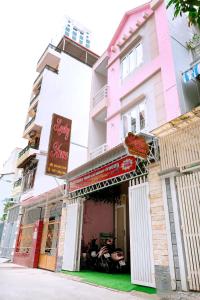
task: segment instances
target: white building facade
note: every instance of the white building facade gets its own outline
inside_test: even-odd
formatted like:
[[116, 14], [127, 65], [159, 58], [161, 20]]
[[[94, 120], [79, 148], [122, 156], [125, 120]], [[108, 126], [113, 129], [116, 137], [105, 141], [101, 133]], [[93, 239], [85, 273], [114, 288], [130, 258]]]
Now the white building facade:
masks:
[[[40, 73], [33, 84], [30, 103], [27, 116], [23, 137], [27, 139], [28, 144], [19, 154], [17, 166], [23, 169], [22, 176], [21, 204], [23, 208], [23, 213], [16, 251], [14, 255], [14, 261], [20, 264], [35, 267], [39, 266], [48, 269], [55, 270], [56, 264], [56, 250], [59, 228], [59, 223], [62, 207], [62, 199], [64, 195], [64, 182], [51, 176], [45, 174], [47, 156], [51, 124], [53, 113], [72, 120], [70, 149], [69, 156], [68, 171], [80, 165], [86, 160], [87, 152], [87, 139], [91, 73], [91, 68], [99, 56], [84, 47], [76, 43], [64, 35], [56, 47], [50, 44], [42, 55], [37, 64], [36, 70]], [[34, 245], [33, 233], [35, 229], [38, 235], [36, 239], [40, 241], [36, 248], [40, 247], [41, 242], [41, 253], [36, 255]], [[47, 241], [47, 236], [51, 236], [53, 241]], [[46, 256], [50, 257], [48, 263]], [[35, 225], [38, 221], [39, 227]]]

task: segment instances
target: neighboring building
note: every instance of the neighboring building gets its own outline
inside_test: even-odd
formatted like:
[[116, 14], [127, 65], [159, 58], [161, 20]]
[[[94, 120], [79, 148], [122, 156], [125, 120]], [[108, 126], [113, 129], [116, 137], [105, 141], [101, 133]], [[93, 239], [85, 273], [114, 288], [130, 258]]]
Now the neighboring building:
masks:
[[15, 245], [16, 235], [19, 223], [18, 221], [19, 209], [19, 202], [21, 187], [21, 170], [17, 168], [16, 164], [19, 153], [22, 149], [20, 148], [15, 148], [12, 152], [8, 160], [4, 164], [1, 176], [0, 182], [1, 204], [3, 200], [13, 203], [13, 206], [9, 209], [5, 219], [4, 223], [1, 223], [0, 226], [4, 230], [1, 230], [2, 236], [0, 247], [0, 257], [12, 258], [13, 253]]
[[[88, 126], [89, 102], [90, 96], [91, 68], [98, 58], [98, 56], [88, 49], [83, 46], [78, 44], [64, 35], [56, 47], [50, 44], [42, 55], [37, 64], [36, 68], [39, 73], [33, 84], [30, 104], [28, 110], [26, 124], [24, 130], [23, 137], [27, 139], [27, 145], [19, 154], [17, 166], [23, 169], [22, 178], [21, 204], [23, 208], [23, 214], [14, 258], [14, 262], [32, 267], [40, 267], [55, 270], [59, 224], [62, 207], [62, 200], [64, 196], [64, 182], [46, 174], [46, 163], [52, 117], [54, 113], [72, 120], [71, 137], [68, 169], [71, 170], [86, 161], [87, 152]], [[50, 236], [52, 239], [51, 244], [49, 240]]]
[[[184, 19], [180, 19], [173, 26], [170, 17], [171, 12], [167, 12], [163, 0], [155, 0], [126, 13], [115, 33], [107, 50], [94, 65], [93, 70], [88, 148], [88, 162], [67, 174], [68, 198], [62, 213], [61, 230], [58, 253], [62, 269], [74, 271], [80, 268], [82, 256], [91, 239], [96, 238], [100, 245], [102, 233], [112, 233], [116, 238], [116, 245], [124, 250], [127, 263], [130, 267], [132, 283], [155, 287], [160, 292], [169, 292], [173, 290], [198, 290], [198, 285], [187, 285], [186, 280], [186, 269], [184, 265], [184, 254], [182, 248], [180, 227], [175, 237], [173, 215], [167, 210], [165, 186], [162, 179], [159, 175], [163, 168], [159, 160], [157, 140], [150, 132], [168, 122], [171, 127], [175, 126], [170, 121], [199, 103], [199, 98], [195, 95], [188, 98], [184, 91], [181, 71], [185, 71], [181, 61], [188, 65], [190, 56], [189, 51], [183, 46], [178, 58], [177, 48], [181, 47], [178, 35], [182, 32], [187, 38], [188, 26]], [[135, 146], [138, 151], [136, 161], [128, 155], [124, 145], [125, 138], [130, 131], [136, 135]], [[165, 154], [170, 165], [174, 152], [166, 137], [166, 142], [160, 152]], [[196, 262], [195, 276], [192, 268], [191, 275], [199, 281], [199, 272], [197, 260], [198, 242], [195, 243], [193, 258]], [[141, 152], [144, 142], [143, 137], [148, 144], [150, 150], [146, 159], [141, 159]], [[196, 154], [190, 151], [194, 158], [200, 154], [195, 132], [194, 141]], [[169, 202], [171, 198], [168, 181], [167, 183]], [[175, 198], [173, 185], [171, 192]], [[196, 88], [198, 88], [198, 82], [194, 81]], [[199, 215], [194, 226], [197, 227]], [[177, 223], [178, 217], [175, 211]], [[187, 234], [185, 238], [187, 244]], [[177, 248], [182, 250], [177, 252]]]
[[[174, 59], [174, 64], [176, 72], [176, 84], [179, 97], [178, 110], [174, 106], [173, 97], [170, 98], [167, 107], [174, 112], [174, 118], [168, 122], [152, 131], [159, 138], [161, 166], [160, 177], [162, 179], [163, 195], [164, 202], [168, 236], [168, 243], [170, 263], [170, 273], [173, 289], [200, 292], [200, 259], [199, 254], [200, 246], [199, 242], [200, 236], [200, 225], [199, 227], [200, 214], [200, 111], [200, 33], [193, 28], [187, 28], [187, 19], [183, 17], [173, 20], [171, 11], [168, 11], [169, 21], [169, 26], [172, 44], [172, 51]], [[188, 294], [186, 299], [192, 299], [192, 295]], [[191, 41], [191, 49], [186, 45]], [[195, 296], [200, 298], [200, 294]]]
[[13, 198], [13, 202], [17, 202], [17, 200], [13, 194], [13, 186], [16, 180], [20, 177], [19, 170], [16, 166], [16, 162], [18, 157], [18, 155], [21, 150], [21, 148], [15, 148], [11, 153], [7, 161], [5, 162], [1, 171], [0, 178], [0, 216], [2, 216], [3, 212], [3, 201], [7, 199]]
[[91, 31], [90, 31], [78, 22], [68, 17], [65, 18], [64, 34], [76, 42], [82, 45], [87, 48], [91, 48]]

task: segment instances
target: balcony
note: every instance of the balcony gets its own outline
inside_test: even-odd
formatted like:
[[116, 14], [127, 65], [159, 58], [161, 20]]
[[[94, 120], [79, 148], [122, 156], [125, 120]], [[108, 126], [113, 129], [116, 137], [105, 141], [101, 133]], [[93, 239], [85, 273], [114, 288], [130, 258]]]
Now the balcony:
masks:
[[90, 161], [92, 159], [93, 159], [107, 151], [107, 144], [102, 144], [102, 145], [92, 150], [89, 154]]
[[107, 84], [101, 88], [95, 95], [92, 100], [92, 107], [91, 116], [94, 117], [98, 114], [103, 110], [107, 108], [108, 102], [108, 86]]
[[51, 44], [49, 44], [40, 58], [37, 63], [37, 67], [36, 70], [37, 72], [41, 72], [45, 66], [46, 65], [48, 65], [54, 68], [55, 69], [57, 69], [60, 61], [61, 55], [61, 50]]
[[30, 131], [35, 131], [39, 133], [40, 133], [41, 129], [41, 125], [40, 127], [36, 122], [36, 115], [32, 117], [25, 126], [23, 136], [23, 138], [28, 138], [28, 133], [29, 135]]
[[22, 191], [23, 193], [27, 192], [33, 188], [35, 179], [35, 175], [37, 170], [37, 167], [36, 167], [31, 170], [29, 170], [25, 175], [24, 173], [23, 180], [23, 186]]
[[17, 168], [23, 168], [23, 167], [27, 160], [28, 159], [38, 153], [38, 145], [36, 146], [32, 146], [28, 145], [19, 153], [17, 163]]
[[20, 178], [14, 182], [12, 192], [12, 197], [16, 197], [17, 194], [20, 194], [22, 186], [22, 178]]
[[40, 73], [35, 80], [33, 84], [33, 91], [36, 90], [38, 90], [38, 85], [40, 90], [40, 88], [43, 76], [45, 70], [49, 70], [57, 74], [58, 74], [58, 69], [50, 66], [49, 65], [45, 65]]
[[29, 109], [33, 108], [36, 103], [37, 103], [39, 94], [40, 94], [40, 89], [42, 88], [40, 88], [36, 91], [38, 92], [34, 94], [30, 101], [30, 104]]

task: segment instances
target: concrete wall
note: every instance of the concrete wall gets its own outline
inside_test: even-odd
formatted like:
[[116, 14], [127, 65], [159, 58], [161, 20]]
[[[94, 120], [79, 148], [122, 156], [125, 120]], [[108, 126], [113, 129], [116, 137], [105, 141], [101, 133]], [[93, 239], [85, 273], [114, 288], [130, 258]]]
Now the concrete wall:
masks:
[[102, 232], [110, 233], [109, 232], [113, 233], [114, 228], [113, 211], [113, 204], [109, 204], [102, 202], [95, 202], [91, 200], [87, 200], [84, 204], [83, 225], [82, 238], [84, 241], [85, 245], [86, 245], [91, 242], [91, 239], [96, 238], [97, 238], [97, 244], [99, 244], [99, 234]]
[[61, 57], [58, 74], [55, 73], [49, 70], [45, 70], [44, 73], [39, 98], [35, 123], [42, 127], [39, 149], [40, 154], [37, 155], [37, 159], [39, 160], [35, 179], [34, 188], [30, 191], [22, 196], [22, 201], [31, 196], [36, 196], [54, 188], [57, 187], [57, 183], [53, 177], [45, 175], [46, 158], [46, 154], [48, 150], [49, 137], [52, 118], [53, 113], [59, 114], [72, 120], [72, 125], [70, 149], [68, 171], [69, 171], [84, 163], [87, 157], [88, 125], [90, 93], [91, 75], [91, 68], [69, 56], [64, 53], [61, 53]]

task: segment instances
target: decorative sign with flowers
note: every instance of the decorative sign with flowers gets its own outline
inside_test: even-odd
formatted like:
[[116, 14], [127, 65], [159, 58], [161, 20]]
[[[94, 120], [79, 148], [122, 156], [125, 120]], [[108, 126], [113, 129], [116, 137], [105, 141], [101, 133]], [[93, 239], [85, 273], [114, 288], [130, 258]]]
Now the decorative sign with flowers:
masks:
[[125, 137], [124, 145], [127, 150], [127, 151], [129, 155], [133, 155], [134, 157], [138, 157], [142, 159], [147, 159], [147, 156], [149, 152], [149, 146], [148, 144], [143, 137], [138, 136], [134, 135], [131, 131], [130, 133], [129, 131], [128, 136]]

